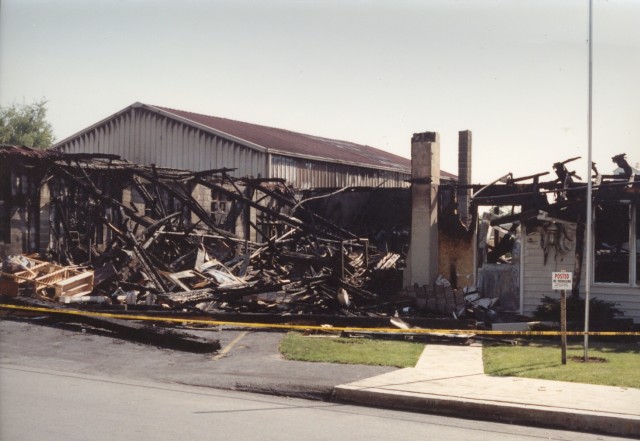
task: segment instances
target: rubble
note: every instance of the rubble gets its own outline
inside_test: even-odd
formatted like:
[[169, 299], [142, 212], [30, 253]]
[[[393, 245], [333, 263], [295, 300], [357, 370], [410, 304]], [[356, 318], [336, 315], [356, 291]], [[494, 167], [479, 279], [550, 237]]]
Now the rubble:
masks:
[[89, 296], [93, 289], [93, 271], [61, 266], [48, 262], [41, 261], [23, 256], [9, 256], [3, 263], [3, 269], [0, 280], [0, 287], [4, 295], [15, 297], [19, 294], [20, 287], [30, 285], [34, 295], [43, 298], [50, 298], [62, 302], [69, 303], [69, 299]]
[[[576, 255], [582, 252], [579, 235], [564, 228], [563, 222], [579, 223], [583, 209], [585, 188], [565, 166], [577, 157], [553, 165], [557, 178], [542, 183], [544, 173], [518, 178], [506, 174], [505, 182], [473, 187], [471, 227], [467, 228], [456, 219], [454, 189], [439, 189], [451, 200], [441, 208], [441, 229], [455, 235], [480, 236], [480, 267], [477, 289], [458, 287], [458, 275], [454, 268], [448, 278], [441, 276], [430, 285], [401, 287], [406, 248], [399, 239], [389, 240], [389, 233], [374, 231], [356, 235], [309, 209], [320, 200], [317, 191], [306, 199], [288, 187], [283, 179], [233, 178], [228, 168], [195, 172], [128, 163], [113, 155], [89, 154], [64, 154], [53, 151], [37, 151], [22, 147], [0, 146], [2, 170], [18, 174], [19, 188], [0, 191], [12, 205], [19, 206], [28, 232], [24, 241], [26, 249], [40, 254], [24, 254], [4, 260], [0, 288], [4, 296], [39, 299], [62, 307], [202, 314], [269, 314], [283, 317], [338, 316], [352, 319], [380, 317], [450, 317], [492, 324], [503, 309], [509, 311], [513, 297], [488, 276], [499, 267], [518, 262], [519, 225], [527, 222], [542, 226], [545, 257], [575, 249]], [[613, 195], [638, 198], [639, 183], [623, 154], [613, 157], [623, 173], [607, 176], [596, 175], [598, 201]], [[476, 233], [479, 206], [521, 207], [520, 212], [495, 212], [481, 219]], [[408, 240], [401, 225], [388, 229]], [[580, 259], [576, 259], [576, 287], [580, 282]], [[558, 229], [556, 242], [547, 241], [553, 227]], [[36, 229], [36, 223], [47, 230], [46, 235]], [[5, 206], [0, 217], [9, 219]], [[347, 188], [331, 192], [344, 194]]]
[[[34, 154], [28, 149], [3, 147], [0, 152], [3, 159], [28, 164], [32, 179], [47, 187], [51, 200], [49, 211], [50, 238], [47, 256], [28, 257], [29, 267], [11, 273], [3, 271], [2, 283], [10, 287], [7, 293], [79, 306], [86, 303], [119, 306], [211, 312], [238, 312], [294, 314], [336, 314], [350, 316], [388, 313], [390, 293], [369, 290], [373, 273], [398, 271], [403, 262], [399, 254], [378, 251], [366, 238], [360, 238], [308, 210], [282, 180], [231, 178], [227, 168], [197, 173], [131, 164], [111, 155], [75, 155], [41, 152]], [[210, 212], [202, 195], [217, 201]]]

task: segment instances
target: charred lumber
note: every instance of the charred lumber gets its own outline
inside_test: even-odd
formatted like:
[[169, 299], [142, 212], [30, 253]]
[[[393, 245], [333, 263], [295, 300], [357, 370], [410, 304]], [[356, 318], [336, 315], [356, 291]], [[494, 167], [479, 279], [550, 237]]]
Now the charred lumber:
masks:
[[95, 186], [91, 181], [85, 182], [61, 167], [57, 167], [58, 175], [59, 176], [86, 191], [93, 197], [100, 202], [114, 208], [120, 209], [129, 217], [137, 223], [147, 227], [153, 223], [149, 220], [151, 219], [139, 215], [132, 209], [112, 198], [103, 194]]
[[[81, 324], [85, 330], [96, 330], [108, 331], [105, 335], [132, 342], [156, 346], [162, 348], [197, 353], [212, 353], [218, 351], [221, 347], [219, 341], [197, 337], [188, 333], [176, 331], [166, 327], [156, 326], [139, 321], [82, 315], [82, 310], [55, 305], [51, 305], [32, 299], [21, 299], [20, 304], [39, 307], [45, 306], [49, 309], [56, 309], [55, 313], [45, 314], [50, 324], [64, 323], [69, 324]], [[39, 320], [31, 323], [38, 324], [47, 323]], [[43, 313], [37, 313], [42, 318]]]
[[[170, 195], [179, 200], [195, 214], [197, 215], [201, 222], [203, 222], [209, 228], [219, 234], [226, 237], [237, 237], [236, 235], [224, 230], [218, 228], [211, 220], [208, 214], [200, 204], [195, 200], [193, 198], [190, 193], [182, 187], [178, 186], [181, 191], [177, 191], [174, 187], [167, 184], [148, 173], [141, 171], [138, 173], [144, 178], [154, 183], [159, 186]], [[194, 183], [199, 183], [200, 179], [193, 180], [195, 181], [190, 181], [190, 186]], [[175, 184], [179, 184], [177, 180]]]
[[616, 155], [612, 157], [612, 161], [619, 167], [622, 168], [623, 172], [623, 176], [626, 178], [630, 178], [633, 174], [633, 170], [626, 160], [626, 154], [622, 154]]
[[[287, 198], [280, 194], [264, 187], [260, 185], [259, 190], [272, 197], [290, 208], [295, 208], [302, 211], [306, 215], [310, 217], [313, 222], [318, 222], [326, 228], [328, 228], [344, 239], [356, 239], [357, 236], [339, 226], [332, 223], [313, 212], [303, 207], [297, 207], [298, 203], [292, 198]], [[254, 181], [248, 181], [250, 185]]]

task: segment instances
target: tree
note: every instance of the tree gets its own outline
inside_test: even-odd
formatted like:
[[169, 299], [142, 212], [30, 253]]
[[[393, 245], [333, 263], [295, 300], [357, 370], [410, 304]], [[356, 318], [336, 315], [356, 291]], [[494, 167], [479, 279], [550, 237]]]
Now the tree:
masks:
[[9, 144], [40, 148], [47, 148], [51, 146], [54, 139], [52, 126], [46, 119], [47, 108], [46, 107], [47, 102], [44, 98], [29, 105], [25, 104], [19, 105], [15, 103], [7, 107], [0, 107], [0, 144]]

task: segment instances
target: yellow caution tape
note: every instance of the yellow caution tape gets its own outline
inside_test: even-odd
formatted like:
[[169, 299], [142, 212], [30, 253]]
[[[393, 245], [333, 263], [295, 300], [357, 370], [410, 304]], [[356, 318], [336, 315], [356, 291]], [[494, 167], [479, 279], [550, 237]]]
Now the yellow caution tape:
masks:
[[[185, 323], [252, 328], [331, 331], [383, 333], [433, 334], [466, 335], [501, 335], [524, 336], [558, 336], [564, 333], [557, 331], [502, 331], [467, 329], [438, 329], [416, 328], [407, 329], [389, 328], [336, 327], [332, 326], [302, 325], [255, 323], [195, 319], [189, 318], [155, 317], [136, 315], [105, 313], [63, 309], [55, 309], [4, 304], [0, 304], [0, 308], [35, 312], [94, 317], [102, 317], [129, 320], [156, 321], [179, 323]], [[640, 332], [588, 331], [567, 331], [564, 335], [571, 336], [640, 336]]]

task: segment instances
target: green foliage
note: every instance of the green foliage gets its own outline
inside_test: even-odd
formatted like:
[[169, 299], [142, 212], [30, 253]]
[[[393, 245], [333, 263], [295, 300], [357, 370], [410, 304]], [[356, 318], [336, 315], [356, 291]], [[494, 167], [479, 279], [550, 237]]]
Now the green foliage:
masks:
[[[589, 308], [589, 322], [595, 324], [606, 324], [623, 315], [623, 312], [616, 308], [614, 303], [608, 302], [595, 298], [591, 298]], [[560, 321], [560, 300], [545, 296], [542, 301], [533, 314], [535, 319], [541, 321]], [[585, 300], [581, 298], [567, 297], [567, 322], [579, 327], [584, 326]]]
[[403, 367], [414, 367], [418, 360], [424, 348], [424, 344], [402, 341], [395, 341], [355, 338], [306, 337], [296, 332], [290, 332], [280, 342], [280, 351], [286, 359], [302, 361], [323, 362], [349, 364], [358, 364]]
[[29, 105], [25, 104], [19, 105], [15, 103], [7, 107], [0, 107], [0, 144], [24, 145], [28, 147], [43, 148], [47, 148], [51, 146], [54, 140], [52, 127], [46, 119], [47, 108], [46, 107], [47, 102], [44, 98]]
[[483, 347], [483, 356], [484, 368], [486, 375], [503, 376], [510, 376], [613, 386], [640, 388], [640, 347], [636, 340], [625, 344], [609, 342], [590, 342], [589, 357], [592, 361], [587, 363], [583, 362], [584, 350], [582, 344], [569, 344], [567, 352], [567, 365], [562, 365], [561, 360], [561, 349], [557, 343], [540, 341], [531, 342], [521, 342], [516, 346], [493, 345], [486, 342]]

